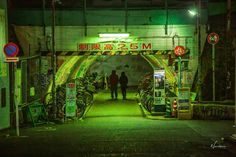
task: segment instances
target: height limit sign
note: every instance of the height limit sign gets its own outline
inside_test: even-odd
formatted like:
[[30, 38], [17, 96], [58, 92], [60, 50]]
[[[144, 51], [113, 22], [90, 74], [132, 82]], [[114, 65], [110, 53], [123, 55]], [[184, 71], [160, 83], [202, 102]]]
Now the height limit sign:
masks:
[[218, 34], [213, 32], [214, 33], [210, 33], [207, 38], [209, 44], [217, 44], [219, 40], [219, 35]]

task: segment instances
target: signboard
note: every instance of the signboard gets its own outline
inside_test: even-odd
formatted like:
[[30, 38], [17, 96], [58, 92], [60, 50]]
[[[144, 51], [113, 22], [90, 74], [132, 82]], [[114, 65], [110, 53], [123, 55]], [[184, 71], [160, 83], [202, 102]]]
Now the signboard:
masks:
[[17, 56], [19, 51], [19, 47], [14, 43], [11, 42], [7, 44], [4, 46], [4, 52], [7, 57], [13, 57]]
[[186, 52], [185, 48], [182, 46], [176, 46], [174, 50], [174, 51], [177, 57], [178, 56], [183, 56]]
[[79, 43], [78, 46], [78, 51], [140, 51], [144, 50], [144, 51], [148, 50], [152, 50], [152, 43]]
[[157, 105], [165, 105], [165, 71], [163, 70], [154, 70], [154, 104]]
[[178, 103], [179, 101], [178, 105], [178, 109], [179, 111], [182, 110], [190, 110], [190, 89], [188, 88], [179, 88], [178, 91]]
[[19, 58], [15, 56], [17, 56], [19, 51], [19, 47], [14, 43], [11, 42], [7, 44], [4, 46], [4, 53], [6, 57], [4, 60], [4, 62], [18, 62], [19, 60]]
[[19, 60], [19, 58], [17, 57], [8, 57], [4, 59], [4, 62], [18, 62]]
[[74, 83], [67, 83], [66, 86], [66, 117], [75, 117], [76, 115], [76, 84]]
[[207, 38], [208, 43], [211, 44], [217, 44], [219, 40], [219, 35], [218, 34], [213, 32], [214, 33], [210, 33]]

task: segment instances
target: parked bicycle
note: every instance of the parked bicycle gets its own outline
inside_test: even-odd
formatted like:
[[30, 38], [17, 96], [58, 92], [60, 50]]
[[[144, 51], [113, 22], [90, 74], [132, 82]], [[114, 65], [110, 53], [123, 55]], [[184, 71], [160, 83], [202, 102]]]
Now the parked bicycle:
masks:
[[90, 107], [93, 103], [93, 93], [95, 92], [95, 88], [89, 80], [90, 79], [82, 78], [78, 78], [77, 80], [76, 78], [77, 92], [77, 98], [76, 102], [77, 106], [77, 114], [78, 118], [80, 118], [84, 116], [86, 109]]
[[152, 75], [153, 74], [149, 73], [145, 75], [144, 78], [141, 79], [138, 86], [138, 94], [137, 94], [139, 98], [140, 103], [142, 104], [145, 109], [149, 112], [151, 112], [153, 107], [154, 102], [153, 91], [153, 80]]
[[[77, 117], [80, 118], [84, 116], [86, 109], [92, 105], [93, 103], [93, 95], [95, 91], [95, 88], [92, 83], [92, 80], [86, 77], [79, 77], [81, 78], [76, 78], [78, 79], [67, 81], [70, 82], [72, 81], [76, 83], [76, 108]], [[55, 121], [55, 118], [60, 120], [65, 119], [66, 114], [65, 116], [66, 96], [66, 83], [57, 87], [56, 92], [56, 105], [53, 104], [52, 93], [53, 92], [46, 93], [42, 100], [46, 110], [49, 121], [50, 120], [54, 119]], [[55, 116], [56, 113], [56, 118]]]

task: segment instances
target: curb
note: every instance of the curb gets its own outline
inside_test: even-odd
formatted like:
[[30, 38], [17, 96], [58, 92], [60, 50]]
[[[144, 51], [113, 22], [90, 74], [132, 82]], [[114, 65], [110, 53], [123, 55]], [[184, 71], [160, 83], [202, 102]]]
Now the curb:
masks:
[[156, 116], [150, 115], [152, 114], [147, 111], [146, 110], [141, 103], [138, 103], [138, 104], [140, 107], [142, 111], [143, 115], [143, 117], [146, 117], [147, 119], [156, 120], [179, 120], [176, 118], [166, 118], [163, 116]]

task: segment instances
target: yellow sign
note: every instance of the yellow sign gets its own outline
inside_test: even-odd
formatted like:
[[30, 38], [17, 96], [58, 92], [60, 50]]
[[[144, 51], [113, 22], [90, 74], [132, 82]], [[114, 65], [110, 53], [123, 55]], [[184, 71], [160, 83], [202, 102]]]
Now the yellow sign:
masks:
[[18, 62], [19, 60], [19, 58], [17, 57], [6, 57], [4, 60], [4, 62]]

